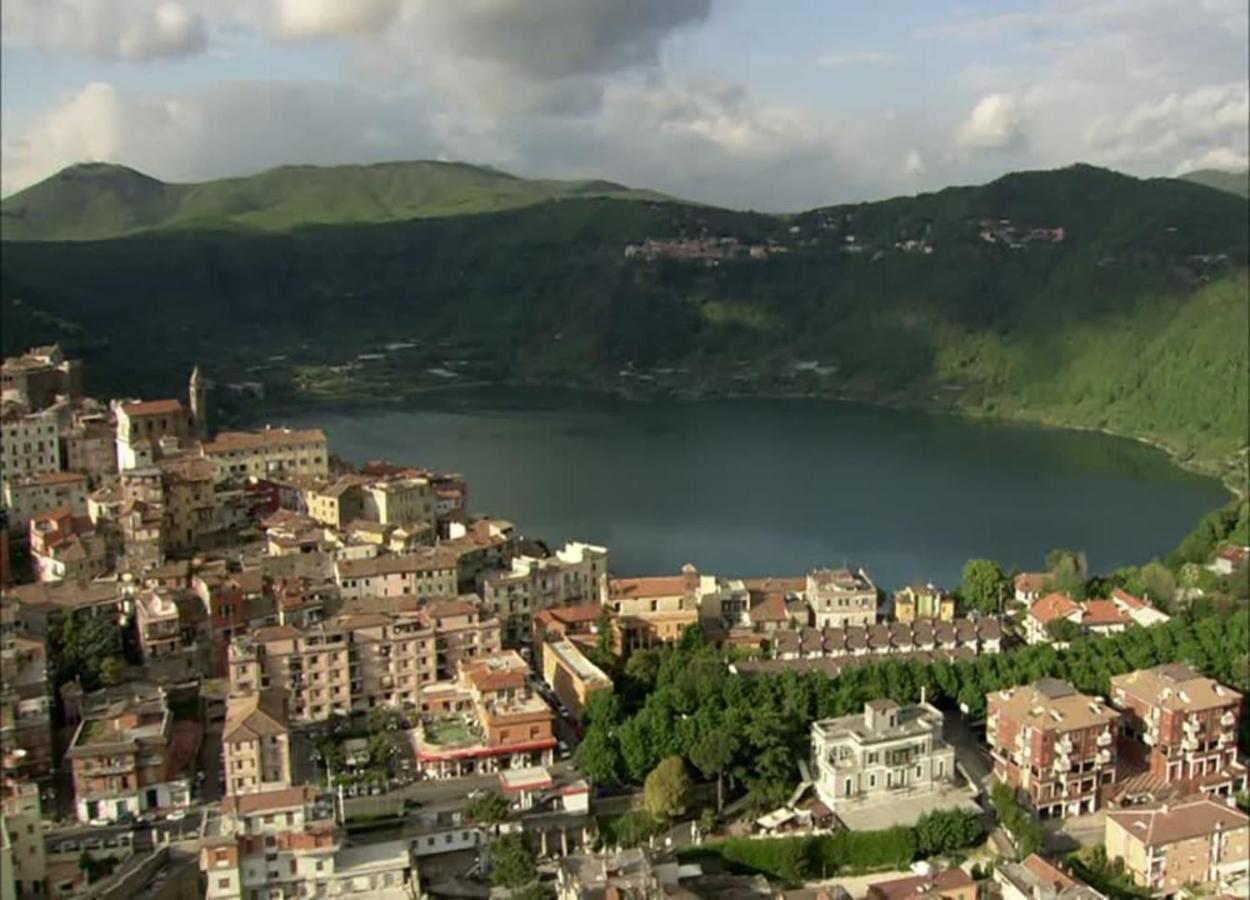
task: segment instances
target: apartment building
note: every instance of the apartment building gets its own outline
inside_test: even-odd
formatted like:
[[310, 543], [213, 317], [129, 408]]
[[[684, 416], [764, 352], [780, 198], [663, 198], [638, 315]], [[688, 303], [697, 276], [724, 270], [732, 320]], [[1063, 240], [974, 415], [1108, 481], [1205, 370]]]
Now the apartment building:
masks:
[[1108, 861], [1122, 860], [1125, 870], [1136, 884], [1157, 896], [1170, 896], [1183, 891], [1237, 897], [1250, 877], [1250, 818], [1234, 806], [1231, 798], [1222, 801], [1206, 797], [1197, 797], [1169, 805], [1107, 811], [1105, 826], [1105, 844]]
[[442, 778], [553, 764], [556, 741], [553, 732], [554, 715], [545, 701], [531, 688], [529, 665], [514, 651], [506, 651], [461, 663], [456, 681], [431, 686], [422, 692], [421, 719], [416, 734], [416, 756], [419, 768], [427, 777]]
[[1019, 863], [1000, 858], [994, 868], [993, 878], [1000, 890], [1003, 900], [1108, 900], [1107, 896], [1092, 888], [1037, 854], [1031, 854]]
[[908, 876], [870, 884], [866, 893], [867, 900], [977, 900], [978, 892], [977, 883], [961, 868], [956, 866], [939, 872]]
[[436, 518], [436, 497], [428, 480], [424, 477], [410, 476], [397, 476], [373, 481], [363, 488], [363, 519], [384, 525], [409, 526], [419, 523], [434, 523]]
[[80, 822], [113, 821], [125, 813], [136, 815], [152, 809], [182, 808], [191, 802], [190, 775], [198, 748], [198, 729], [176, 729], [162, 687], [134, 682], [84, 697], [83, 715], [65, 756], [72, 769], [77, 818]]
[[329, 473], [329, 454], [326, 436], [321, 429], [297, 429], [267, 427], [261, 430], [221, 432], [201, 445], [201, 455], [212, 464], [217, 481], [242, 480], [247, 478], [274, 479], [293, 477], [327, 477]]
[[302, 502], [308, 516], [315, 521], [335, 529], [343, 528], [349, 521], [364, 518], [364, 487], [371, 481], [368, 477], [355, 474], [345, 474], [331, 481], [317, 480], [301, 486]]
[[42, 474], [8, 480], [3, 484], [4, 502], [8, 509], [8, 524], [10, 532], [16, 535], [26, 535], [30, 520], [36, 516], [59, 510], [66, 510], [77, 517], [87, 515], [87, 479], [84, 474], [69, 472], [47, 472]]
[[831, 569], [823, 568], [808, 572], [804, 596], [814, 618], [814, 625], [819, 629], [827, 626], [842, 627], [849, 625], [870, 625], [876, 622], [878, 609], [878, 591], [864, 569], [853, 571], [848, 568]]
[[894, 620], [906, 623], [922, 620], [935, 620], [949, 622], [954, 619], [956, 611], [956, 602], [954, 596], [930, 583], [907, 586], [894, 594]]
[[665, 577], [618, 578], [609, 580], [607, 603], [616, 617], [624, 653], [678, 640], [689, 626], [699, 624], [699, 590], [701, 581], [697, 568], [687, 563], [679, 576]]
[[498, 653], [501, 648], [501, 630], [499, 620], [483, 609], [476, 596], [469, 595], [465, 597], [434, 602], [423, 608], [424, 615], [433, 628], [435, 636], [437, 678], [444, 679], [455, 677], [462, 663], [484, 656]]
[[195, 424], [190, 409], [179, 400], [173, 398], [152, 401], [116, 402], [112, 406], [116, 421], [115, 443], [117, 456], [117, 468], [119, 472], [152, 465], [165, 451], [185, 448], [187, 442], [195, 436]]
[[60, 346], [54, 344], [32, 348], [20, 356], [5, 359], [0, 367], [0, 396], [6, 401], [24, 404], [32, 409], [41, 409], [53, 403], [58, 396], [78, 397], [82, 389], [82, 373], [80, 361], [66, 359]]
[[332, 799], [309, 786], [305, 786], [229, 797], [221, 803], [220, 832], [201, 841], [200, 866], [206, 881], [206, 897], [210, 900], [250, 900], [280, 897], [367, 897], [379, 900], [410, 900], [420, 893], [409, 840], [374, 842], [353, 847], [334, 824]]
[[25, 406], [6, 403], [0, 411], [0, 483], [46, 473], [59, 471], [62, 467], [59, 437], [59, 411], [53, 408], [30, 413]]
[[233, 639], [228, 650], [231, 690], [243, 693], [275, 687], [285, 689], [289, 715], [294, 722], [310, 722], [384, 705], [418, 708], [423, 689], [437, 680], [440, 668], [498, 649], [498, 622], [460, 610], [431, 608], [389, 613], [344, 614], [302, 629], [286, 625], [259, 629]]
[[215, 476], [211, 464], [199, 457], [184, 456], [161, 460], [158, 465], [161, 473], [161, 490], [164, 518], [163, 534], [166, 551], [175, 554], [187, 554], [197, 550], [208, 549], [221, 543], [219, 532], [218, 500], [215, 489]]
[[36, 578], [41, 581], [87, 581], [109, 572], [112, 559], [111, 547], [104, 534], [99, 533], [89, 516], [75, 516], [65, 508], [33, 516], [29, 524], [29, 548]]
[[601, 690], [611, 690], [613, 686], [611, 679], [597, 666], [587, 658], [579, 648], [569, 640], [543, 641], [536, 645], [543, 678], [574, 721], [579, 724], [591, 694]]
[[234, 694], [227, 698], [226, 720], [222, 736], [222, 747], [225, 776], [225, 793], [232, 796], [278, 790], [291, 787], [290, 733], [282, 694], [277, 688], [245, 694]]
[[475, 591], [487, 573], [508, 568], [510, 561], [516, 552], [517, 538], [513, 524], [504, 519], [483, 518], [466, 525], [454, 522], [448, 525], [448, 538], [439, 542], [438, 549], [455, 559], [459, 589], [464, 592]]
[[336, 560], [334, 568], [336, 583], [345, 602], [370, 597], [394, 598], [401, 597], [429, 598], [454, 597], [459, 593], [459, 578], [456, 557], [440, 548], [420, 548], [412, 553], [379, 555], [368, 558]]
[[45, 777], [53, 770], [52, 745], [52, 699], [49, 678], [47, 648], [43, 640], [26, 633], [17, 622], [16, 609], [5, 609], [6, 626], [0, 634], [0, 754], [6, 779], [32, 780]]
[[61, 443], [64, 449], [63, 458], [64, 469], [87, 475], [91, 484], [99, 484], [106, 477], [117, 473], [117, 461], [115, 443], [115, 426], [102, 413], [77, 416], [69, 428], [61, 429]]
[[814, 783], [819, 797], [829, 810], [843, 818], [858, 808], [891, 805], [922, 804], [947, 792], [956, 782], [954, 749], [942, 739], [943, 714], [929, 703], [901, 706], [889, 700], [872, 700], [867, 703], [862, 714], [815, 721], [811, 727]]
[[1051, 625], [1059, 621], [1067, 621], [1080, 626], [1084, 612], [1082, 607], [1064, 593], [1055, 592], [1046, 595], [1033, 602], [1024, 618], [1025, 636], [1027, 644], [1050, 643], [1054, 640], [1049, 631]]
[[1149, 772], [1169, 783], [1199, 779], [1204, 789], [1231, 794], [1244, 788], [1246, 771], [1237, 759], [1237, 738], [1241, 712], [1242, 694], [1200, 674], [1183, 663], [1168, 664], [1111, 677], [1110, 702], [1124, 714], [1124, 731], [1148, 747]]
[[0, 844], [7, 839], [9, 854], [7, 858], [0, 856], [0, 891], [11, 888], [13, 900], [36, 900], [47, 896], [47, 855], [45, 845], [45, 830], [41, 812], [40, 789], [36, 783], [6, 780], [0, 787]]
[[178, 606], [171, 592], [161, 589], [150, 589], [138, 592], [134, 598], [137, 631], [144, 660], [149, 661], [177, 653], [183, 648], [183, 632]]
[[1102, 789], [1116, 781], [1116, 744], [1121, 715], [1098, 698], [1082, 695], [1066, 682], [1047, 678], [1032, 684], [988, 695], [987, 739], [994, 759], [994, 776], [1004, 783], [1023, 792], [1042, 818], [1091, 813], [1101, 807]]
[[542, 558], [519, 556], [512, 559], [510, 570], [488, 573], [482, 580], [481, 591], [484, 606], [492, 611], [503, 623], [505, 642], [512, 646], [528, 643], [532, 629], [534, 614], [544, 609], [584, 602], [601, 603], [607, 595], [608, 550], [602, 547], [580, 543], [570, 543], [550, 557]]

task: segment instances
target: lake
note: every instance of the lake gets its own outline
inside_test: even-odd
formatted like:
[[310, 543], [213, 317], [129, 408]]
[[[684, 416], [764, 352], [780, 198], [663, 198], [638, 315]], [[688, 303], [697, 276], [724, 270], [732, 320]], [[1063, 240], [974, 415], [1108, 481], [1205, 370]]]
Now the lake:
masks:
[[687, 561], [710, 573], [743, 576], [799, 574], [820, 565], [862, 564], [887, 589], [918, 579], [955, 587], [968, 557], [993, 557], [1006, 568], [1039, 569], [1047, 551], [1058, 546], [1085, 550], [1093, 572], [1146, 561], [1171, 550], [1201, 516], [1227, 500], [1220, 483], [1179, 470], [1163, 453], [1136, 442], [1097, 434], [969, 421], [954, 417], [881, 409], [834, 401], [755, 399], [678, 402], [638, 402], [567, 392], [484, 389], [433, 395], [397, 408], [302, 413], [282, 423], [325, 429], [333, 452], [356, 463], [378, 458], [462, 472], [468, 479], [471, 511], [509, 519], [524, 534], [557, 546], [570, 539], [607, 545], [613, 571], [620, 574], [674, 573]]

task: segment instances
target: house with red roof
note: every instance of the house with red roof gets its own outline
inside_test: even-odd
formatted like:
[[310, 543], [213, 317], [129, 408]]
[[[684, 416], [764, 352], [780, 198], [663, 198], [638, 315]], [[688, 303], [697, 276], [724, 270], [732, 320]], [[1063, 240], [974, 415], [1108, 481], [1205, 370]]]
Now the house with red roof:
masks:
[[1024, 621], [1026, 641], [1030, 644], [1044, 643], [1052, 641], [1048, 628], [1052, 623], [1063, 620], [1067, 620], [1079, 625], [1083, 614], [1081, 606], [1065, 593], [1053, 592], [1039, 599], [1031, 605]]

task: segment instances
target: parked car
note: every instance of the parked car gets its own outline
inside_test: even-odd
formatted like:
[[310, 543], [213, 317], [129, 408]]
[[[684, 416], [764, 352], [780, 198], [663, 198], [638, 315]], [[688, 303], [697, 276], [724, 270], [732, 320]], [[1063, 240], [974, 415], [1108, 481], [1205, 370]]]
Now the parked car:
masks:
[[167, 821], [176, 822], [185, 819], [187, 814], [185, 810], [180, 809], [176, 809], [167, 813], [165, 817]]

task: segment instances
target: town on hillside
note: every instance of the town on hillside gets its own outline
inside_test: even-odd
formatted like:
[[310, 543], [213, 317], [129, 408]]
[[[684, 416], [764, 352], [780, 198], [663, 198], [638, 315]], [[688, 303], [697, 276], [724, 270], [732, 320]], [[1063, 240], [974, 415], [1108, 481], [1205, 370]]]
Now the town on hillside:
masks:
[[[408, 460], [341, 461], [320, 429], [216, 430], [210, 379], [195, 367], [183, 397], [105, 399], [84, 394], [83, 367], [52, 345], [3, 360], [0, 426], [0, 898], [298, 898], [302, 897], [815, 898], [890, 900], [1108, 900], [1250, 896], [1250, 817], [1247, 812], [1246, 612], [1206, 602], [1250, 573], [1244, 536], [1210, 538], [1184, 587], [1159, 563], [1113, 576], [1092, 576], [1079, 552], [1055, 551], [1036, 572], [1006, 572], [989, 560], [970, 560], [961, 585], [914, 584], [883, 589], [864, 568], [813, 559], [811, 570], [752, 579], [697, 568], [622, 578], [607, 547], [575, 541], [553, 549], [518, 523], [474, 513], [469, 479]], [[777, 248], [733, 243], [645, 241], [630, 256], [761, 260]], [[1062, 226], [1025, 230], [987, 219], [981, 238], [1009, 246], [1065, 240]], [[922, 235], [900, 250], [931, 253]]]

